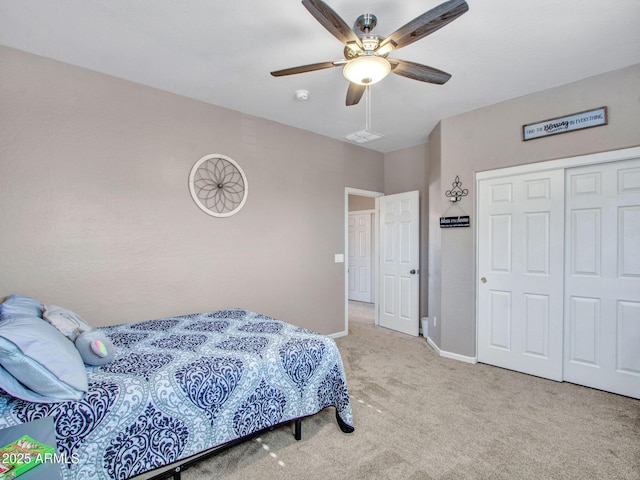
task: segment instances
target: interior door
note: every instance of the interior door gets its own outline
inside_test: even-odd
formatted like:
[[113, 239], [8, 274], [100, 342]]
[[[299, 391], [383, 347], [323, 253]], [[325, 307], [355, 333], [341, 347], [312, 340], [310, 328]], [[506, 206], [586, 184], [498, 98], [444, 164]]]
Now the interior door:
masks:
[[566, 231], [567, 243], [565, 292], [565, 380], [633, 397], [640, 398], [640, 159], [575, 168], [567, 170], [567, 214]]
[[380, 221], [380, 276], [379, 325], [391, 329], [418, 337], [419, 330], [419, 191], [413, 191], [404, 193], [384, 196], [379, 199]]
[[559, 170], [518, 175], [480, 181], [478, 188], [478, 361], [555, 380], [562, 380], [564, 205], [564, 171]]
[[363, 302], [372, 302], [372, 290], [371, 286], [372, 272], [372, 224], [371, 220], [372, 214], [368, 212], [366, 213], [350, 213], [348, 219], [348, 247], [349, 251], [348, 260], [348, 299]]

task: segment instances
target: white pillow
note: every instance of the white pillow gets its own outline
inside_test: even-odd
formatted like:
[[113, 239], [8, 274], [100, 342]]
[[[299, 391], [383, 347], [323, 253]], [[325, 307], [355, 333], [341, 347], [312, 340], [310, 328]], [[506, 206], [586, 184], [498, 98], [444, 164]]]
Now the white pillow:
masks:
[[44, 320], [48, 321], [52, 325], [73, 342], [75, 342], [78, 335], [83, 332], [92, 330], [92, 327], [77, 314], [65, 308], [55, 305], [45, 305], [43, 316]]

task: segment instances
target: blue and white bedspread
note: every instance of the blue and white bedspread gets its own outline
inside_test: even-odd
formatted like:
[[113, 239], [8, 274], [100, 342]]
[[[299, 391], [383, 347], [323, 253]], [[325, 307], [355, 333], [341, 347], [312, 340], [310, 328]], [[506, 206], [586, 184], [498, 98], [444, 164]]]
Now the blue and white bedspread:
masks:
[[326, 336], [242, 309], [233, 309], [147, 321], [102, 328], [116, 346], [116, 356], [113, 362], [103, 366], [87, 367], [90, 388], [81, 400], [50, 404], [28, 402], [0, 394], [0, 429], [47, 416], [54, 417], [59, 452], [68, 462], [61, 466], [64, 479], [124, 479], [176, 461], [274, 425], [316, 413], [329, 406], [335, 407], [338, 422], [343, 431], [353, 431], [352, 414], [341, 357], [334, 341]]

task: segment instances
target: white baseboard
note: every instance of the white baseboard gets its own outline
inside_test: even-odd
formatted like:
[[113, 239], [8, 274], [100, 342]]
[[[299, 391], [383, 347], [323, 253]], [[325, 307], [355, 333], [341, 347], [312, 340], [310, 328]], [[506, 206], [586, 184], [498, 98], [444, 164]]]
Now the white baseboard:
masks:
[[329, 337], [333, 339], [341, 337], [349, 335], [347, 334], [349, 333], [345, 330], [343, 330], [343, 331], [327, 335]]
[[477, 357], [471, 357], [458, 354], [441, 350], [430, 337], [427, 337], [427, 342], [436, 352], [440, 356], [460, 361], [467, 363], [476, 364], [477, 362]]
[[[477, 364], [477, 357], [471, 357], [458, 354], [441, 350], [429, 336], [426, 337], [427, 342], [436, 352], [440, 356], [456, 360], [467, 363], [473, 364]], [[343, 331], [327, 335], [331, 338], [334, 339], [348, 335], [347, 331], [343, 330]]]
[[431, 338], [427, 336], [426, 338], [427, 342], [436, 352], [439, 356], [441, 355], [441, 351], [440, 349]]

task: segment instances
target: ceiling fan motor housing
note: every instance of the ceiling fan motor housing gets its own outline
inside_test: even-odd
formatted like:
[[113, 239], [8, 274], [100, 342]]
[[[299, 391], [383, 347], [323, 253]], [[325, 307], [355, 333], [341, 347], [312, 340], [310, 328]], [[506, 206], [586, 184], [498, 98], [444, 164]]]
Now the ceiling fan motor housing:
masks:
[[367, 13], [368, 14], [363, 14], [358, 17], [354, 25], [354, 30], [358, 30], [364, 34], [368, 34], [377, 24], [377, 18], [375, 15]]

